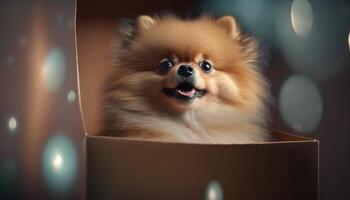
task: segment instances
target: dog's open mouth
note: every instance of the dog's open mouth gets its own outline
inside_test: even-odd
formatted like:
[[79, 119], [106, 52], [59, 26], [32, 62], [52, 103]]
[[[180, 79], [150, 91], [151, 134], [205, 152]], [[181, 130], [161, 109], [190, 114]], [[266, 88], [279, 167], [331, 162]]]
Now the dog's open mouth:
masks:
[[190, 100], [195, 98], [204, 96], [207, 92], [207, 90], [203, 89], [197, 89], [192, 83], [188, 82], [182, 82], [177, 85], [176, 88], [170, 89], [172, 88], [163, 88], [162, 92], [163, 92], [168, 96], [170, 97], [174, 97], [181, 100]]

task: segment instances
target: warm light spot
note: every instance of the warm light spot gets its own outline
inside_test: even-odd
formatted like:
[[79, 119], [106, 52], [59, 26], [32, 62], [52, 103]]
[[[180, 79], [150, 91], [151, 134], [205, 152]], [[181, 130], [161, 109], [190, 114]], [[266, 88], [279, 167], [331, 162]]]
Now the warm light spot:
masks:
[[63, 83], [65, 79], [66, 67], [65, 58], [63, 53], [61, 49], [59, 48], [52, 48], [48, 53], [44, 61], [42, 71], [42, 76], [45, 84], [47, 88], [51, 91], [56, 91]]
[[14, 117], [10, 117], [8, 121], [8, 127], [11, 132], [15, 132], [17, 129], [17, 119]]
[[294, 0], [291, 7], [291, 20], [293, 28], [296, 34], [302, 37], [306, 36], [311, 30], [312, 29], [313, 21], [313, 14], [312, 7], [310, 4], [307, 0]]
[[217, 200], [217, 194], [215, 190], [211, 188], [210, 187], [208, 194], [209, 199], [212, 200]]
[[67, 95], [67, 100], [69, 103], [73, 103], [75, 101], [76, 97], [76, 93], [72, 90], [70, 90]]
[[350, 33], [349, 31], [348, 39], [349, 51], [350, 49]]
[[206, 200], [223, 200], [223, 193], [221, 185], [220, 186], [219, 182], [215, 181], [211, 181], [208, 185], [207, 187], [206, 194]]
[[61, 155], [57, 153], [53, 158], [52, 163], [52, 165], [55, 171], [59, 171], [61, 169], [63, 162], [62, 156]]
[[60, 132], [56, 132], [53, 137], [48, 140], [43, 151], [42, 163], [43, 165], [43, 173], [46, 182], [50, 190], [55, 192], [64, 193], [70, 190], [74, 183], [77, 176], [78, 156], [77, 151], [75, 146], [68, 134]]

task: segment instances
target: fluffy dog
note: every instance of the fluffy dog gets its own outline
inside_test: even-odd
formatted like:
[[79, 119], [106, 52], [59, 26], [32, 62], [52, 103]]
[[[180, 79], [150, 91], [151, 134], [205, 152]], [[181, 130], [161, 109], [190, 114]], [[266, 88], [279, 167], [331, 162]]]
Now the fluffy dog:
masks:
[[120, 39], [113, 52], [114, 67], [110, 77], [106, 82], [106, 87], [103, 95], [106, 99], [105, 112], [105, 126], [104, 133], [113, 136], [156, 140], [160, 141], [194, 143], [240, 143], [263, 142], [270, 138], [265, 128], [267, 119], [266, 114], [265, 103], [269, 95], [266, 82], [259, 71], [257, 64], [258, 59], [257, 42], [252, 38], [242, 33], [233, 17], [227, 16], [216, 19], [206, 16], [190, 20], [185, 20], [172, 16], [155, 17], [145, 16], [140, 16], [135, 21], [122, 24], [120, 31]]

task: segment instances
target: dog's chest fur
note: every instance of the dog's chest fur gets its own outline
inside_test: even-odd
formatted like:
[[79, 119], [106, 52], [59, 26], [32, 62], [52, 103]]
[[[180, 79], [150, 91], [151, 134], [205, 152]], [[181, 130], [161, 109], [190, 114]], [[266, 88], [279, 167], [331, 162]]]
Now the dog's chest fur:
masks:
[[[258, 125], [260, 116], [255, 112], [240, 113], [239, 111], [226, 106], [217, 104], [202, 110], [194, 110], [188, 111], [178, 117], [163, 115], [141, 115], [143, 114], [124, 111], [116, 113], [119, 117], [122, 123], [118, 123], [117, 129], [123, 130], [123, 132], [130, 132], [141, 129], [142, 134], [135, 137], [141, 138], [145, 135], [152, 135], [152, 137], [144, 137], [146, 139], [193, 143], [248, 143], [265, 141], [266, 137], [265, 131]], [[132, 133], [127, 135], [133, 135]]]

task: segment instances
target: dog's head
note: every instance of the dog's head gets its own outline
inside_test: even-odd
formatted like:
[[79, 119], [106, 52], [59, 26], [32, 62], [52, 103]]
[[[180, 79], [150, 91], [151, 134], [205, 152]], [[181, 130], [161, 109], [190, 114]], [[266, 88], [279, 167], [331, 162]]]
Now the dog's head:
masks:
[[170, 113], [181, 113], [191, 110], [208, 108], [213, 105], [228, 105], [243, 110], [260, 109], [262, 100], [265, 94], [264, 88], [265, 84], [256, 66], [257, 56], [257, 45], [255, 40], [242, 34], [233, 17], [226, 16], [216, 20], [209, 17], [203, 17], [193, 20], [184, 20], [171, 16], [156, 18], [148, 16], [139, 16], [137, 21], [122, 24], [119, 46], [115, 49], [116, 65], [108, 86], [109, 97], [113, 99], [122, 108], [143, 111], [155, 108]]

